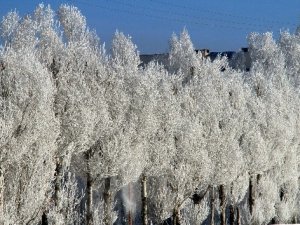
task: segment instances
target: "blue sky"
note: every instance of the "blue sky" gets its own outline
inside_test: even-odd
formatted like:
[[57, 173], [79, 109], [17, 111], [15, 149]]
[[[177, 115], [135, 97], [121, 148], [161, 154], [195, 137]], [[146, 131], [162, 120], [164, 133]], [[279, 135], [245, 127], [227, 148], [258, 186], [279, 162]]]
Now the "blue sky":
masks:
[[[89, 27], [96, 30], [102, 42], [109, 48], [112, 37], [116, 29], [132, 36], [134, 42], [138, 47], [141, 53], [159, 53], [168, 51], [168, 41], [173, 32], [178, 33], [185, 27], [189, 30], [195, 48], [208, 48], [212, 51], [216, 51], [237, 50], [241, 47], [247, 46], [246, 36], [251, 32], [261, 32], [272, 31], [275, 37], [279, 35], [280, 30], [289, 30], [294, 33], [298, 23], [300, 25], [300, 0], [205, 0], [105, 0], [44, 0], [43, 4], [50, 4], [55, 11], [61, 3], [71, 4], [77, 6], [87, 18]], [[34, 9], [41, 1], [31, 0], [0, 0], [0, 17], [4, 16], [7, 12], [15, 8], [23, 15], [31, 13]]]

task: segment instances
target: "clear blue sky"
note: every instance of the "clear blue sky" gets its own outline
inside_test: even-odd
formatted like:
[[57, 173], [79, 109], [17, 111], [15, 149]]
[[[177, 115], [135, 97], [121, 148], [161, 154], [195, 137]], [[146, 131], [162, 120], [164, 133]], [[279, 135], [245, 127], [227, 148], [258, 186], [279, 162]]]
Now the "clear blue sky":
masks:
[[[43, 4], [50, 4], [55, 11], [61, 3], [67, 3], [77, 6], [87, 18], [89, 27], [96, 30], [102, 42], [109, 48], [112, 36], [116, 29], [132, 36], [139, 49], [143, 53], [159, 53], [168, 51], [168, 40], [173, 32], [178, 33], [186, 26], [191, 36], [193, 42], [196, 48], [208, 48], [212, 51], [239, 50], [239, 48], [247, 45], [246, 37], [250, 32], [255, 31], [259, 32], [272, 31], [276, 37], [280, 30], [289, 30], [294, 33], [298, 23], [300, 25], [300, 0], [186, 0], [88, 0], [44, 0]], [[1, 17], [11, 10], [16, 8], [21, 14], [31, 13], [40, 1], [32, 0], [0, 0], [0, 13]]]

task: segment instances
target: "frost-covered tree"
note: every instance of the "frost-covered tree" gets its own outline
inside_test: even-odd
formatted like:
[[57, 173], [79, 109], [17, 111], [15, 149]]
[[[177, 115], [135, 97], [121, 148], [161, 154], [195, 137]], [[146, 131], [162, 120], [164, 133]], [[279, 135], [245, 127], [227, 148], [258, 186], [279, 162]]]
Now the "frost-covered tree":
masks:
[[[224, 223], [226, 210], [225, 199], [231, 182], [242, 173], [247, 170], [244, 163], [243, 151], [240, 142], [244, 135], [244, 131], [249, 125], [249, 118], [247, 110], [248, 92], [248, 88], [243, 83], [241, 75], [229, 69], [227, 63], [226, 58], [220, 58], [213, 62], [202, 61], [201, 66], [195, 68], [194, 78], [190, 82], [188, 86], [194, 90], [192, 91], [194, 100], [198, 106], [198, 110], [197, 117], [202, 130], [202, 142], [210, 160], [210, 176], [207, 183], [212, 186], [211, 195], [211, 207], [214, 208], [216, 198], [214, 193], [218, 185], [221, 193], [220, 199], [222, 220]], [[225, 72], [221, 72], [222, 68], [226, 68]], [[213, 214], [211, 217], [214, 218]]]
[[[143, 169], [145, 162], [143, 151], [143, 147], [141, 139], [141, 129], [142, 123], [140, 118], [143, 116], [144, 96], [144, 89], [138, 67], [140, 63], [138, 53], [135, 46], [132, 42], [130, 36], [126, 37], [124, 34], [117, 31], [112, 41], [112, 49], [109, 64], [109, 70], [105, 88], [105, 97], [108, 108], [108, 112], [112, 122], [111, 129], [107, 135], [102, 141], [103, 145], [103, 152], [107, 158], [103, 161], [109, 164], [104, 163], [101, 169], [104, 173], [100, 176], [106, 177], [105, 183], [110, 184], [110, 177], [119, 176], [119, 187], [129, 183], [138, 179]], [[104, 191], [105, 208], [111, 207], [111, 197], [113, 197], [116, 191], [109, 190], [109, 184]], [[107, 219], [106, 224], [111, 224], [110, 215], [106, 215]], [[106, 209], [106, 214], [110, 213]]]
[[34, 21], [34, 20], [30, 15], [24, 16], [26, 17], [21, 18], [16, 11], [12, 11], [7, 14], [7, 15], [3, 17], [1, 24], [1, 34], [4, 44], [16, 50], [25, 49], [30, 49], [34, 48], [37, 42], [36, 35], [35, 37], [36, 31], [36, 27]]
[[1, 168], [4, 172], [3, 207], [4, 219], [5, 223], [22, 224], [31, 222], [36, 223], [40, 218], [49, 198], [50, 186], [54, 169], [53, 157], [56, 150], [56, 140], [58, 132], [58, 124], [55, 118], [53, 109], [54, 89], [52, 82], [50, 73], [40, 64], [35, 54], [34, 49], [20, 49], [12, 44], [11, 46], [5, 48], [1, 55], [1, 60], [5, 66], [5, 69], [1, 71], [1, 120], [5, 130], [1, 136]]
[[[180, 113], [180, 107], [179, 94], [182, 79], [180, 77], [170, 76], [163, 67], [153, 63], [152, 63], [145, 68], [143, 76], [143, 86], [146, 91], [143, 106], [142, 122], [143, 126], [141, 130], [145, 152], [146, 159], [147, 159], [143, 173], [143, 177], [154, 176], [159, 177], [164, 175], [168, 176], [172, 158], [176, 152], [175, 144], [176, 140], [176, 133], [181, 116]], [[167, 208], [161, 210], [162, 214], [157, 216], [162, 219], [161, 216]], [[150, 192], [151, 198], [157, 199], [158, 196], [152, 195]]]
[[[253, 62], [248, 80], [251, 87], [253, 96], [252, 99], [248, 104], [253, 124], [244, 139], [243, 144], [249, 154], [245, 154], [249, 169], [249, 174], [259, 174], [264, 177], [264, 173], [272, 168], [279, 169], [283, 164], [285, 155], [293, 154], [295, 145], [298, 141], [297, 134], [297, 115], [296, 110], [298, 103], [294, 102], [290, 105], [291, 101], [288, 99], [297, 99], [297, 98], [287, 79], [287, 69], [285, 63], [284, 55], [270, 33], [264, 34], [252, 34], [249, 39], [250, 54]], [[255, 190], [256, 183], [261, 183], [256, 180], [256, 176], [252, 176], [251, 183], [250, 192]], [[255, 214], [253, 219], [256, 220], [257, 215], [253, 207], [249, 210]], [[250, 195], [250, 206], [252, 205], [254, 193]], [[271, 219], [266, 217], [265, 220]]]
[[[50, 183], [52, 178], [53, 168], [53, 163], [52, 158], [56, 148], [55, 141], [57, 137], [58, 125], [54, 117], [53, 106], [53, 101], [54, 89], [51, 81], [51, 77], [47, 70], [39, 63], [34, 46], [36, 42], [34, 22], [30, 16], [21, 19], [16, 12], [12, 12], [3, 18], [1, 25], [1, 34], [4, 41], [4, 49], [1, 54], [2, 70], [1, 79], [2, 101], [2, 121], [6, 121], [4, 127], [11, 129], [8, 134], [1, 136], [4, 142], [1, 146], [1, 150], [3, 158], [2, 168], [5, 169], [4, 178], [4, 186], [9, 188], [4, 188], [3, 193], [5, 196], [3, 205], [4, 218], [12, 223], [21, 224], [27, 221], [38, 221], [49, 197]], [[36, 200], [35, 208], [30, 206]], [[44, 174], [41, 179], [39, 173]], [[13, 176], [15, 179], [8, 178]]]
[[58, 14], [59, 20], [63, 28], [63, 32], [65, 37], [66, 37], [68, 43], [77, 44], [82, 46], [89, 47], [97, 48], [99, 43], [99, 39], [95, 33], [95, 32], [89, 30], [89, 29], [86, 22], [86, 18], [82, 14], [78, 8], [74, 6], [65, 5], [61, 5], [58, 11]]
[[114, 35], [112, 42], [111, 57], [111, 64], [113, 69], [117, 70], [121, 70], [120, 73], [123, 69], [128, 71], [123, 71], [123, 73], [127, 73], [132, 70], [132, 72], [137, 71], [138, 67], [141, 62], [140, 61], [139, 53], [137, 49], [137, 47], [132, 41], [130, 36], [126, 36], [121, 32], [117, 30]]
[[35, 23], [36, 28], [37, 46], [37, 53], [38, 51], [40, 61], [52, 72], [54, 79], [56, 78], [56, 74], [60, 63], [59, 62], [63, 60], [64, 54], [63, 56], [64, 50], [63, 52], [64, 45], [62, 36], [63, 34], [59, 25], [56, 14], [51, 8], [50, 5], [46, 6], [40, 3], [35, 10], [33, 16]]
[[1, 41], [4, 43], [1, 43], [7, 45], [11, 44], [12, 41], [16, 32], [18, 26], [21, 19], [21, 18], [18, 13], [19, 12], [14, 11], [10, 11], [12, 12], [7, 13], [7, 15], [3, 17], [2, 21], [1, 22]]
[[67, 172], [68, 168], [64, 168], [67, 170], [63, 172], [63, 183], [62, 187], [61, 192], [62, 199], [59, 201], [59, 205], [55, 205], [54, 202], [51, 202], [48, 207], [47, 214], [47, 223], [51, 225], [66, 225], [64, 224], [71, 225], [77, 225], [84, 224], [84, 219], [85, 219], [82, 215], [82, 211], [80, 207], [81, 206], [84, 195], [83, 191], [80, 193], [78, 181], [76, 179], [75, 174], [71, 173], [72, 172]]
[[185, 76], [185, 77], [189, 77], [192, 73], [193, 67], [197, 66], [198, 62], [200, 58], [198, 57], [197, 56], [192, 42], [187, 30], [185, 29], [184, 28], [179, 37], [175, 34], [173, 34], [170, 40], [169, 65], [170, 63], [169, 68], [171, 72], [178, 72], [180, 69]]
[[292, 84], [297, 88], [299, 87], [299, 69], [300, 65], [299, 56], [298, 58], [300, 51], [300, 37], [299, 33], [293, 34], [290, 33], [286, 31], [281, 33], [279, 41], [279, 46], [284, 55], [285, 59], [285, 67], [289, 69], [287, 69], [287, 74]]
[[[87, 220], [92, 220], [92, 201], [93, 187], [103, 179], [105, 183], [103, 192], [104, 208], [104, 224], [111, 224], [112, 198], [117, 190], [111, 188], [111, 177], [119, 176], [118, 190], [123, 185], [138, 179], [143, 167], [144, 160], [141, 147], [138, 136], [137, 119], [140, 115], [140, 109], [138, 103], [141, 98], [138, 92], [140, 88], [138, 69], [138, 63], [136, 54], [134, 44], [122, 34], [117, 34], [114, 43], [118, 48], [113, 48], [113, 53], [111, 58], [104, 66], [101, 74], [98, 74], [92, 84], [95, 86], [89, 88], [97, 90], [93, 96], [89, 97], [88, 101], [94, 101], [95, 107], [99, 107], [96, 116], [94, 123], [89, 125], [92, 133], [90, 135], [94, 141], [84, 154], [85, 164], [81, 166], [87, 175], [87, 193], [88, 203], [87, 214], [91, 214]], [[132, 52], [127, 50], [128, 45], [134, 48]], [[91, 79], [93, 75], [87, 72], [87, 76]], [[128, 59], [125, 65], [123, 59]], [[125, 48], [122, 52], [119, 47]], [[92, 61], [88, 58], [87, 62]], [[79, 160], [83, 157], [79, 157]]]
[[54, 197], [55, 201], [59, 201], [59, 195], [62, 177], [62, 171], [64, 166], [69, 166], [72, 155], [88, 151], [93, 146], [97, 139], [94, 130], [102, 116], [105, 122], [105, 104], [103, 104], [102, 91], [96, 81], [100, 77], [106, 72], [102, 62], [101, 51], [98, 45], [97, 49], [96, 38], [94, 33], [89, 31], [86, 25], [85, 18], [76, 7], [62, 5], [59, 10], [58, 17], [61, 24], [64, 36], [61, 38], [66, 41], [60, 53], [62, 57], [54, 60], [50, 67], [53, 75], [56, 87], [55, 106], [55, 113], [60, 122], [60, 133], [58, 141], [57, 162], [56, 168], [55, 191]]
[[[264, 124], [260, 124], [261, 129], [266, 146], [267, 150], [273, 154], [269, 160], [272, 166], [281, 161], [284, 154], [290, 149], [286, 149], [288, 143], [289, 144], [295, 140], [295, 134], [298, 102], [292, 103], [288, 100], [297, 98], [287, 79], [287, 69], [285, 66], [284, 56], [270, 34], [266, 33], [267, 34], [259, 35], [255, 34], [250, 37], [251, 54], [255, 60], [253, 67], [254, 72], [252, 76], [253, 80], [254, 92], [257, 96], [256, 101], [261, 101], [265, 108], [261, 112], [260, 116], [263, 116]], [[272, 58], [275, 54], [277, 56]], [[282, 151], [284, 149], [287, 151]]]
[[[141, 219], [143, 224], [153, 223], [158, 224], [168, 219], [176, 225], [181, 223], [192, 224], [206, 220], [215, 223], [216, 214], [220, 215], [220, 224], [226, 224], [226, 218], [232, 225], [236, 219], [237, 224], [267, 224], [271, 222], [296, 222], [299, 205], [299, 155], [299, 124], [299, 33], [293, 34], [284, 31], [277, 42], [270, 33], [253, 33], [248, 37], [251, 71], [235, 70], [229, 67], [227, 57], [219, 57], [213, 61], [202, 59], [196, 55], [190, 38], [185, 28], [179, 37], [173, 35], [170, 42], [169, 71], [159, 64], [151, 63], [140, 69], [139, 52], [129, 36], [117, 31], [113, 37], [111, 54], [107, 56], [96, 34], [88, 28], [86, 20], [77, 7], [62, 5], [57, 14], [48, 6], [40, 4], [32, 14], [21, 18], [16, 11], [8, 13], [1, 21], [0, 79], [0, 224], [38, 224], [41, 219], [51, 224], [112, 224], [115, 219], [113, 199], [122, 196], [128, 223], [135, 217]], [[140, 197], [133, 203], [131, 198], [134, 190], [142, 188]], [[142, 216], [134, 215], [133, 208], [142, 206], [134, 212]], [[245, 58], [239, 59], [242, 65]]]

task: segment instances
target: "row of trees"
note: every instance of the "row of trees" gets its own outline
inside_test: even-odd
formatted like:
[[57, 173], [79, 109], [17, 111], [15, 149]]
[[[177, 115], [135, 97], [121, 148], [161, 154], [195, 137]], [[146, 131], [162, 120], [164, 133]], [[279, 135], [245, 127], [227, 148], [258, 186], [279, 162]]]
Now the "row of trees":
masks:
[[[206, 220], [215, 223], [262, 224], [270, 222], [292, 222], [299, 217], [299, 133], [299, 103], [300, 35], [283, 32], [277, 42], [270, 33], [250, 35], [248, 40], [251, 60], [251, 71], [242, 71], [243, 54], [239, 53], [233, 68], [229, 66], [228, 59], [219, 57], [212, 62], [196, 54], [186, 29], [179, 36], [173, 35], [170, 41], [169, 65], [162, 65], [152, 62], [141, 69], [139, 53], [129, 37], [117, 31], [113, 38], [110, 53], [106, 53], [96, 34], [87, 27], [85, 18], [75, 6], [62, 5], [56, 13], [48, 6], [40, 4], [31, 16], [21, 17], [14, 11], [7, 14], [1, 22], [0, 75], [0, 224], [111, 224], [115, 221], [120, 224], [149, 223], [160, 224], [170, 216], [173, 224], [199, 224]], [[141, 194], [136, 194], [136, 189], [141, 189]]]

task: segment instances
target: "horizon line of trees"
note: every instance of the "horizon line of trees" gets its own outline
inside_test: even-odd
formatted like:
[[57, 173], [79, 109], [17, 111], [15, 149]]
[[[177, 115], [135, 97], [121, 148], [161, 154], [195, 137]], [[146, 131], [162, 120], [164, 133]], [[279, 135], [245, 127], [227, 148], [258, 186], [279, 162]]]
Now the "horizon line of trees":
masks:
[[56, 12], [40, 3], [32, 14], [22, 17], [15, 11], [10, 12], [1, 20], [0, 73], [0, 225], [22, 224], [96, 224], [166, 224], [169, 220], [173, 225], [186, 224], [262, 224], [295, 222], [299, 221], [300, 193], [300, 126], [300, 75], [300, 33], [282, 32], [278, 40], [274, 40], [271, 33], [251, 33], [248, 38], [251, 67], [250, 72], [245, 69], [245, 56], [241, 51], [230, 64], [226, 57], [219, 57], [212, 62], [195, 53], [190, 37], [185, 28], [179, 36], [173, 34], [170, 40], [169, 62], [167, 68], [153, 61], [141, 69], [138, 49], [130, 38], [117, 30], [113, 38], [111, 50], [108, 54], [94, 31], [88, 28], [86, 19], [76, 7], [62, 4]]

